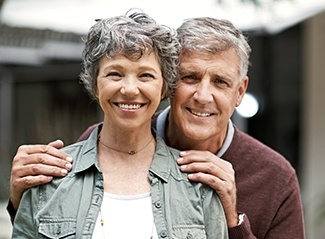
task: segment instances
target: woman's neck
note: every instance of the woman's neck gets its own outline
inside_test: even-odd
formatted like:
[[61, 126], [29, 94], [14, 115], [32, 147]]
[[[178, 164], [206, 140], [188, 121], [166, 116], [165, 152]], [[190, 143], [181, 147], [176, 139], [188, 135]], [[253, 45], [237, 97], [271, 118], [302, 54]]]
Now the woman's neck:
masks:
[[127, 152], [132, 152], [136, 153], [141, 151], [145, 149], [153, 141], [153, 137], [150, 125], [136, 128], [137, 129], [122, 129], [106, 123], [106, 125], [104, 121], [101, 131], [99, 135], [99, 143], [108, 149], [111, 149], [116, 151]]
[[[135, 195], [145, 193], [150, 191], [150, 184], [148, 176], [149, 169], [152, 162], [155, 150], [155, 141], [150, 129], [144, 130], [135, 130], [132, 132], [125, 132], [107, 127], [103, 125], [98, 142], [98, 152], [99, 166], [103, 174], [104, 180], [104, 190], [107, 192], [119, 195]], [[135, 153], [128, 153], [131, 151]]]

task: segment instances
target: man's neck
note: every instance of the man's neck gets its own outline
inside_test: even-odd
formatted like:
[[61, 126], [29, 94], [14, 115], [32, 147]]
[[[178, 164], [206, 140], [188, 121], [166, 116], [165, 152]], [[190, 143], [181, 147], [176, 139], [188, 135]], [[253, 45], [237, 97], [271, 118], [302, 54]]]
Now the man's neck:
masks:
[[212, 139], [199, 140], [195, 140], [186, 136], [177, 128], [173, 127], [173, 126], [169, 120], [169, 123], [166, 129], [166, 138], [165, 140], [167, 144], [171, 147], [181, 150], [206, 150], [211, 152], [216, 153], [219, 151], [223, 144], [223, 140], [219, 139], [222, 138], [226, 138], [224, 137], [216, 137]]
[[232, 140], [234, 133], [234, 129], [233, 125], [231, 121], [229, 121], [227, 130], [224, 135], [220, 135], [210, 139], [205, 139], [204, 141], [194, 140], [185, 136], [173, 123], [172, 118], [171, 120], [169, 114], [170, 108], [168, 107], [159, 115], [156, 124], [157, 132], [165, 141], [168, 146], [181, 150], [187, 150], [191, 149], [202, 150], [207, 150], [217, 154], [220, 158], [228, 148]]

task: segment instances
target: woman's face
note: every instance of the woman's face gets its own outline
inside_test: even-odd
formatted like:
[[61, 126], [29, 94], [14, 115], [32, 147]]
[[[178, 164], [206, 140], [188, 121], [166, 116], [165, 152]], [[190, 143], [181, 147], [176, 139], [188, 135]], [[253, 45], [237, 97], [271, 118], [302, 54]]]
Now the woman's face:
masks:
[[162, 98], [162, 93], [163, 79], [160, 65], [155, 55], [152, 53], [144, 54], [139, 60], [132, 60], [122, 55], [117, 55], [112, 58], [103, 57], [99, 64], [99, 72], [97, 78], [97, 87], [96, 96], [107, 120], [115, 127], [120, 127], [124, 130], [133, 129], [143, 126], [151, 126], [151, 118], [155, 112]]

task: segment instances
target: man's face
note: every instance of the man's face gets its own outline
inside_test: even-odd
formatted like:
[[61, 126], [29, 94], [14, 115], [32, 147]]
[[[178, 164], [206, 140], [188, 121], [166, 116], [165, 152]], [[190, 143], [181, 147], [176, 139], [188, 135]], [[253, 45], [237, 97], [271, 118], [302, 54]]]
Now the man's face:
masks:
[[176, 90], [175, 95], [171, 101], [171, 127], [175, 127], [175, 132], [181, 132], [183, 137], [199, 142], [215, 139], [213, 140], [223, 141], [226, 134], [228, 121], [233, 113], [235, 107], [239, 105], [247, 88], [248, 78], [240, 79], [239, 58], [234, 48], [215, 54], [205, 53], [182, 52], [180, 59], [180, 79]]

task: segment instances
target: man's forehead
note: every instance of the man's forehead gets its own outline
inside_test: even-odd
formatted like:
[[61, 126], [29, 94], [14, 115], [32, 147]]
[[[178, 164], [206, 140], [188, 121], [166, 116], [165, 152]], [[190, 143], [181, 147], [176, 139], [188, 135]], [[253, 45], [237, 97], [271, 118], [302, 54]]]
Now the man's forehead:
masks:
[[207, 74], [213, 77], [218, 77], [232, 79], [236, 79], [240, 77], [240, 69], [239, 62], [236, 57], [232, 56], [234, 57], [229, 56], [223, 57], [216, 54], [208, 53], [210, 54], [198, 54], [192, 53], [190, 54], [186, 54], [180, 61], [180, 65], [179, 70], [181, 75], [196, 75], [201, 76]]

